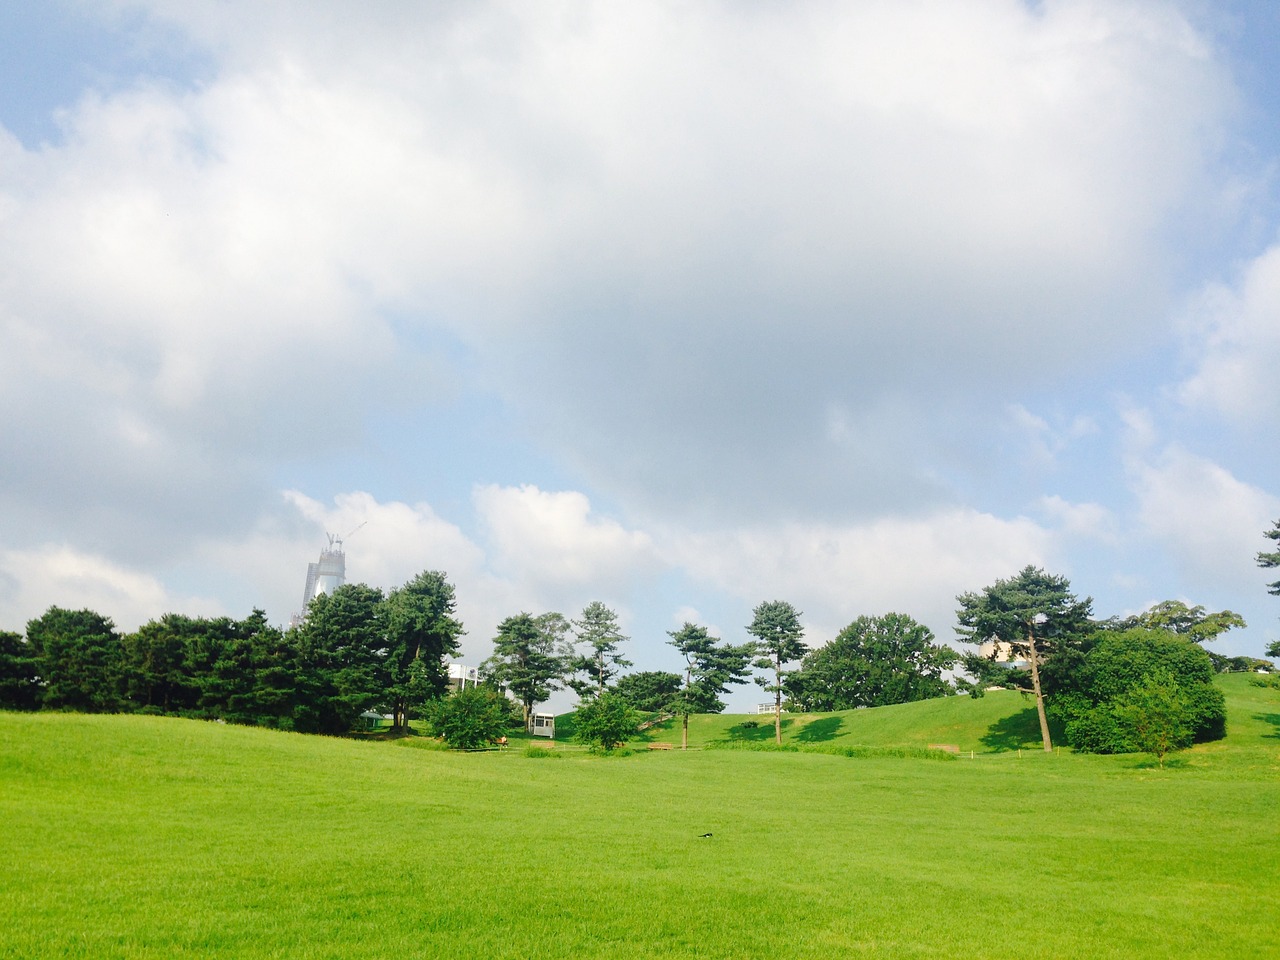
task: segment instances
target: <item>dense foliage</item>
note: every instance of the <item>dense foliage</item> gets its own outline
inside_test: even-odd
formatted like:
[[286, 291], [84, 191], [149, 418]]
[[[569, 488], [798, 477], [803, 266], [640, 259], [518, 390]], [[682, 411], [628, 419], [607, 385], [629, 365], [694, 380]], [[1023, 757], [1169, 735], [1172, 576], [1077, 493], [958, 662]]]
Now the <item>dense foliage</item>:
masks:
[[1213, 684], [1214, 669], [1207, 652], [1194, 641], [1167, 630], [1134, 628], [1122, 631], [1104, 631], [1086, 639], [1072, 669], [1053, 672], [1049, 700], [1051, 713], [1062, 726], [1068, 743], [1080, 750], [1102, 753], [1130, 752], [1150, 749], [1138, 723], [1143, 705], [1167, 713], [1176, 707], [1179, 722], [1165, 750], [1225, 737], [1225, 711], [1223, 695]]
[[402, 723], [411, 710], [441, 693], [446, 682], [442, 658], [456, 652], [461, 626], [453, 615], [453, 589], [439, 572], [426, 572], [385, 598], [381, 591], [361, 584], [345, 585], [314, 599], [302, 624], [286, 632], [270, 625], [259, 609], [243, 620], [166, 615], [122, 636], [110, 619], [89, 610], [69, 610], [54, 606], [27, 624], [26, 638], [0, 633], [0, 707], [98, 712], [138, 712], [175, 715], [309, 732], [346, 733], [366, 710], [389, 711]]
[[683, 686], [683, 678], [678, 674], [666, 671], [640, 671], [619, 678], [612, 691], [628, 702], [635, 709], [644, 713], [655, 714], [673, 712], [673, 702]]
[[844, 628], [833, 641], [805, 655], [800, 669], [787, 679], [786, 686], [789, 702], [797, 709], [808, 711], [834, 711], [907, 702], [949, 695], [954, 689], [943, 673], [956, 665], [959, 655], [950, 648], [936, 643], [932, 631], [905, 614], [889, 613], [882, 616], [861, 616]]
[[449, 746], [458, 749], [477, 749], [496, 742], [508, 731], [511, 716], [504, 697], [492, 687], [468, 687], [432, 703], [427, 712], [428, 725], [433, 734], [444, 739]]
[[526, 730], [534, 706], [560, 687], [567, 669], [567, 656], [563, 639], [569, 625], [559, 613], [550, 613], [537, 617], [523, 612], [502, 620], [493, 641], [494, 654], [482, 664], [481, 670], [489, 680], [508, 692], [521, 704], [523, 720]]
[[642, 717], [624, 698], [611, 691], [607, 691], [597, 696], [584, 698], [578, 706], [574, 720], [575, 739], [590, 746], [606, 751], [611, 751], [622, 745], [637, 732]]

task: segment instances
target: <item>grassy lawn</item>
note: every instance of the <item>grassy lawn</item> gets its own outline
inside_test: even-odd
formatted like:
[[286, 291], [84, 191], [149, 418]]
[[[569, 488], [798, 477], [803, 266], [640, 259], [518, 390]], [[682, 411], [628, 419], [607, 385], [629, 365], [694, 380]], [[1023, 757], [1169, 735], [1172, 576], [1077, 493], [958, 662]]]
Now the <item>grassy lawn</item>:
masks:
[[[870, 745], [973, 744], [976, 759], [948, 762], [706, 750], [531, 759], [520, 750], [462, 755], [397, 743], [325, 739], [172, 719], [0, 714], [0, 957], [592, 958], [597, 957], [801, 958], [868, 957], [1271, 957], [1280, 954], [1280, 692], [1248, 686], [1248, 677], [1227, 677], [1231, 737], [1178, 756], [1163, 772], [1143, 758], [999, 753], [981, 737], [1000, 737], [1026, 707], [1019, 697], [954, 700], [838, 715], [820, 731]], [[709, 739], [727, 739], [740, 718], [695, 718]], [[794, 718], [792, 736], [825, 718]]]

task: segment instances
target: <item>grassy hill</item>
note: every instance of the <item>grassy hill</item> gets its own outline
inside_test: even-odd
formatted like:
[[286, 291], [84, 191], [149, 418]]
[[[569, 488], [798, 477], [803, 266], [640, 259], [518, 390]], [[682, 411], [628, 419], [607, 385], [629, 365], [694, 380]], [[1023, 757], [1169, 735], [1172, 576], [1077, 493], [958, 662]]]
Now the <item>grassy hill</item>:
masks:
[[[1247, 677], [1226, 677], [1231, 736], [1185, 753], [1163, 772], [1144, 758], [998, 753], [981, 738], [1027, 709], [1016, 695], [855, 712], [816, 730], [850, 742], [913, 746], [925, 741], [973, 744], [976, 759], [948, 763], [714, 750], [648, 752], [608, 759], [575, 752], [534, 760], [521, 752], [458, 754], [422, 748], [424, 741], [357, 742], [163, 718], [0, 714], [0, 957], [410, 958], [775, 957], [1268, 957], [1280, 952], [1274, 917], [1280, 882], [1280, 691], [1250, 687]], [[705, 718], [703, 738], [728, 737], [743, 718]], [[827, 719], [792, 717], [795, 738]]]
[[[924, 747], [930, 744], [952, 744], [965, 751], [986, 752], [1040, 745], [1040, 736], [1033, 703], [1013, 691], [994, 691], [979, 699], [952, 697], [892, 706], [821, 714], [783, 714], [782, 721], [783, 741], [802, 744], [835, 743], [863, 746], [902, 747]], [[691, 746], [719, 743], [770, 741], [774, 738], [773, 715], [699, 715], [690, 718], [689, 741]], [[647, 729], [647, 739], [678, 744], [681, 740], [681, 721], [674, 719]]]

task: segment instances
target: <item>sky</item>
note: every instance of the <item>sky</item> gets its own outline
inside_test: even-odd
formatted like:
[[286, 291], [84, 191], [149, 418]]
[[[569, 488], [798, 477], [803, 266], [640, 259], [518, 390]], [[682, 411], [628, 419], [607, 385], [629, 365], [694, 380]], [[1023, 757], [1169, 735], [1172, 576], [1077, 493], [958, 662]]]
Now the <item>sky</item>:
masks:
[[[280, 624], [300, 608], [306, 569], [332, 534], [345, 539], [348, 578], [390, 590], [425, 569], [444, 570], [456, 587], [466, 662], [483, 661], [501, 618], [604, 602], [618, 612], [636, 669], [679, 669], [666, 633], [691, 620], [736, 643], [761, 601], [793, 602], [815, 647], [860, 615], [906, 612], [954, 645], [956, 597], [1035, 564], [1065, 577], [1101, 618], [1171, 599], [1240, 612], [1250, 625], [1217, 641], [1219, 652], [1257, 656], [1280, 635], [1280, 604], [1254, 560], [1280, 510], [1280, 7], [1260, 0], [878, 0], [786, 3], [444, 2], [11, 0], [0, 6], [0, 625], [16, 631], [51, 605], [99, 610], [127, 631], [167, 612], [242, 617], [259, 607]], [[764, 698], [745, 686], [729, 702], [741, 710]]]

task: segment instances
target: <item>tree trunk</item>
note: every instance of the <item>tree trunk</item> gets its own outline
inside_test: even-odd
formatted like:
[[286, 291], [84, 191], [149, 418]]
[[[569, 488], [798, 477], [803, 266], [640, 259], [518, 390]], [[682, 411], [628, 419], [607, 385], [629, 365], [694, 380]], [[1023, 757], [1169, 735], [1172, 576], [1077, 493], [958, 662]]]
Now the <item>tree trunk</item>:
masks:
[[781, 697], [781, 673], [780, 664], [775, 672], [776, 681], [775, 700], [775, 741], [777, 745], [781, 745], [780, 709]]
[[682, 741], [682, 749], [687, 751], [688, 741], [688, 722], [689, 716], [686, 712], [683, 716]]
[[1038, 671], [1038, 654], [1033, 633], [1028, 629], [1029, 654], [1032, 676], [1033, 687], [1043, 744], [1044, 752], [1052, 753], [1052, 746]]

